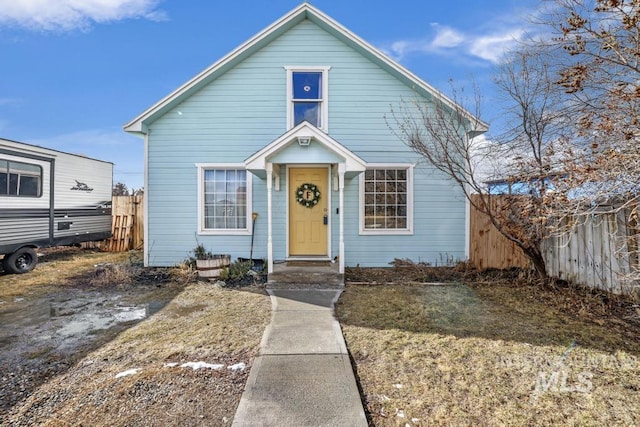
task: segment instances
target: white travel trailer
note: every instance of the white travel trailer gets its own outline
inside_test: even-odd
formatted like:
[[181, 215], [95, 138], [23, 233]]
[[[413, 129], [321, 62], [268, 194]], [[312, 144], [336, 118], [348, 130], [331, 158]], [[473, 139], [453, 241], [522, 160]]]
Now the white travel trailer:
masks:
[[6, 273], [25, 273], [32, 270], [38, 262], [35, 248], [63, 245], [73, 245], [81, 242], [102, 240], [111, 237], [111, 200], [113, 164], [85, 157], [0, 138], [0, 255], [4, 254], [2, 265]]

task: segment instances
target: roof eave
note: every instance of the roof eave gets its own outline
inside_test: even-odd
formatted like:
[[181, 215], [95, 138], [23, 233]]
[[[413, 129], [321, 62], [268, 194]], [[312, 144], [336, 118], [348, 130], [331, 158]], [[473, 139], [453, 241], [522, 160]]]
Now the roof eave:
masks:
[[245, 168], [252, 171], [257, 171], [264, 170], [272, 157], [285, 148], [299, 136], [311, 137], [315, 141], [323, 145], [328, 149], [344, 160], [347, 172], [365, 172], [367, 163], [361, 158], [334, 139], [316, 127], [305, 121], [291, 129], [245, 160]]
[[147, 133], [144, 124], [154, 120], [152, 119], [180, 101], [184, 96], [217, 77], [220, 74], [265, 44], [270, 40], [307, 17], [306, 12], [310, 5], [304, 3], [287, 14], [254, 36], [225, 56], [195, 76], [123, 126], [125, 132], [138, 133]]
[[[381, 65], [389, 71], [405, 80], [409, 85], [421, 90], [428, 95], [437, 97], [450, 107], [455, 108], [457, 104], [440, 91], [423, 80], [408, 69], [391, 58], [383, 52], [355, 34], [345, 27], [322, 12], [317, 9], [310, 7], [313, 14], [308, 15], [310, 20], [326, 30], [329, 29], [333, 35], [348, 41], [350, 46], [366, 53], [369, 57], [374, 59]], [[488, 124], [484, 122], [466, 110], [464, 110], [465, 115], [472, 125], [472, 130], [478, 134], [485, 133], [488, 129]]]
[[[182, 98], [212, 80], [241, 60], [303, 20], [308, 19], [344, 41], [352, 47], [367, 55], [384, 68], [406, 81], [409, 85], [441, 100], [454, 109], [456, 104], [445, 95], [376, 48], [310, 4], [305, 2], [285, 15], [200, 73], [132, 120], [123, 127], [125, 131], [135, 133], [146, 133], [146, 125], [173, 105], [179, 103]], [[471, 123], [476, 125], [473, 130], [483, 134], [489, 126], [465, 110], [465, 114]]]

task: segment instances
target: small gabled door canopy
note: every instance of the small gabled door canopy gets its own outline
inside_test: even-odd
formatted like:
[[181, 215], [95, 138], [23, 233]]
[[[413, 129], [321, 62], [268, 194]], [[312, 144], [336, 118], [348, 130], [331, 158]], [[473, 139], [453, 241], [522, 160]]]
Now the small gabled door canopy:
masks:
[[[282, 135], [245, 160], [245, 168], [263, 179], [265, 176], [266, 164], [271, 162], [276, 156], [288, 148], [293, 144], [299, 151], [302, 157], [307, 147], [298, 145], [298, 138], [306, 139], [310, 137], [310, 145], [318, 144], [335, 156], [339, 163], [344, 163], [345, 167], [345, 173], [348, 175], [356, 175], [366, 170], [366, 162], [354, 153], [346, 148], [336, 140], [308, 122], [304, 121], [297, 126]], [[298, 163], [305, 163], [301, 161]]]

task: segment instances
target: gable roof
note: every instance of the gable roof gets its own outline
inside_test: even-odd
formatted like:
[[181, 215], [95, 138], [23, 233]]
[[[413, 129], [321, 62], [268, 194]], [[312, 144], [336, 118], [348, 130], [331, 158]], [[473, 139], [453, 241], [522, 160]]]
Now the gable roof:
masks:
[[264, 170], [267, 162], [274, 156], [292, 144], [294, 144], [298, 137], [311, 137], [315, 144], [319, 144], [343, 160], [345, 167], [345, 172], [350, 172], [358, 173], [366, 171], [366, 162], [354, 153], [349, 150], [337, 141], [307, 121], [304, 121], [285, 133], [257, 152], [245, 160], [245, 168], [255, 173]]
[[[445, 104], [453, 107], [455, 103], [439, 91], [421, 79], [404, 67], [311, 5], [305, 2], [285, 15], [268, 27], [191, 79], [128, 123], [123, 126], [125, 131], [133, 133], [147, 133], [146, 125], [150, 123], [203, 87], [290, 29], [307, 19], [314, 23], [366, 57], [423, 95], [431, 96], [441, 100]], [[472, 131], [481, 133], [486, 131], [488, 126], [467, 112], [467, 116], [471, 123], [478, 125]]]

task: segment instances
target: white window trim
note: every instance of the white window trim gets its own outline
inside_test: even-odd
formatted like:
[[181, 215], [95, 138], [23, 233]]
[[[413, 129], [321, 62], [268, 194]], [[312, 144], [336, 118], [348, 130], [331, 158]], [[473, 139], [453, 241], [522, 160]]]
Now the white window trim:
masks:
[[413, 192], [414, 182], [413, 173], [414, 165], [405, 163], [367, 163], [367, 170], [384, 169], [403, 169], [407, 171], [407, 229], [365, 229], [364, 200], [364, 193], [365, 173], [359, 174], [359, 235], [413, 235], [413, 217], [414, 203]]
[[204, 226], [205, 222], [204, 217], [204, 174], [205, 170], [222, 169], [246, 170], [244, 163], [196, 163], [197, 171], [197, 195], [198, 217], [198, 235], [251, 235], [252, 207], [252, 175], [248, 170], [246, 175], [247, 177], [247, 214], [247, 227], [242, 229], [206, 229]]
[[323, 95], [321, 105], [321, 125], [320, 129], [328, 134], [329, 128], [328, 124], [329, 120], [328, 114], [329, 94], [329, 75], [328, 71], [332, 68], [329, 66], [285, 66], [287, 82], [287, 121], [286, 125], [287, 130], [292, 129], [294, 125], [293, 96], [293, 91], [292, 76], [294, 72], [322, 72], [322, 91]]

